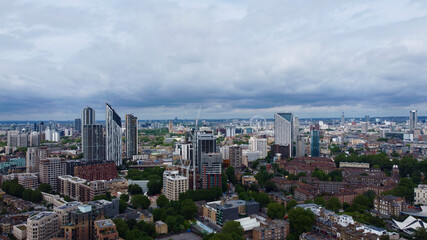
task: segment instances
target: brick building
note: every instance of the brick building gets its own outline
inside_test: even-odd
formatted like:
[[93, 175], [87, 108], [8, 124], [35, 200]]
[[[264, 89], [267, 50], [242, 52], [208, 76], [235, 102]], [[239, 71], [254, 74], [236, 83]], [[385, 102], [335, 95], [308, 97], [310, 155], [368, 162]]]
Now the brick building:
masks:
[[117, 178], [117, 167], [115, 163], [110, 161], [92, 161], [94, 162], [89, 162], [82, 164], [74, 166], [74, 176], [84, 179], [88, 181], [103, 180], [109, 180]]

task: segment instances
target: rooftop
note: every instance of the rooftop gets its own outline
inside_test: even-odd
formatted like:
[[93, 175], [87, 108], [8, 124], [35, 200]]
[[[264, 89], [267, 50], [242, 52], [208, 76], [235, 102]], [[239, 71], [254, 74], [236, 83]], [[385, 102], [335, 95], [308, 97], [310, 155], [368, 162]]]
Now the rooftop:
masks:
[[115, 225], [113, 221], [110, 219], [105, 219], [101, 220], [95, 221], [95, 224], [100, 228], [104, 228], [111, 227]]

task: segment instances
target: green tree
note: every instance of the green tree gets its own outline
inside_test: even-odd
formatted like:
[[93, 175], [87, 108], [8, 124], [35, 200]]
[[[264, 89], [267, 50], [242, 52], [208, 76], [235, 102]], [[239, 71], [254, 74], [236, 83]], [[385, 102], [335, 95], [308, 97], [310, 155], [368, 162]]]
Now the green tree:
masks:
[[324, 206], [326, 205], [326, 200], [322, 197], [319, 196], [314, 199], [314, 203], [319, 205]]
[[268, 217], [272, 218], [273, 219], [283, 219], [285, 215], [286, 211], [283, 205], [273, 202], [271, 203], [269, 203], [267, 207], [268, 208], [267, 213]]
[[31, 201], [31, 197], [32, 191], [31, 189], [25, 189], [22, 194], [22, 198], [27, 201]]
[[266, 193], [267, 192], [278, 191], [278, 187], [277, 186], [273, 181], [269, 180], [267, 181], [266, 181], [264, 185]]
[[128, 187], [128, 192], [130, 195], [143, 194], [143, 190], [142, 189], [139, 185], [135, 184], [130, 184]]
[[149, 181], [147, 185], [148, 189], [148, 193], [149, 195], [153, 195], [160, 194], [163, 186], [162, 179], [160, 176], [156, 175], [150, 175], [149, 177]]
[[50, 184], [45, 183], [41, 183], [38, 188], [41, 192], [50, 193], [52, 193], [52, 188]]
[[129, 230], [129, 228], [126, 222], [123, 220], [119, 218], [115, 219], [113, 219], [114, 224], [115, 223], [117, 231], [118, 231], [119, 235], [121, 238], [125, 238], [127, 233]]
[[32, 191], [31, 194], [31, 201], [35, 203], [39, 203], [42, 202], [43, 198], [43, 196], [40, 190], [37, 189], [37, 190]]
[[229, 221], [224, 224], [224, 225], [221, 232], [224, 234], [227, 234], [233, 236], [233, 239], [238, 239], [242, 239], [243, 237], [244, 230], [240, 223], [235, 221]]
[[423, 239], [425, 240], [426, 238], [427, 240], [427, 232], [425, 228], [424, 228], [421, 227], [417, 228], [414, 234], [414, 239], [418, 239], [416, 240], [421, 239], [419, 240]]
[[154, 221], [162, 220], [162, 217], [163, 215], [166, 216], [165, 213], [165, 209], [159, 208], [157, 208], [153, 210], [153, 217]]
[[228, 179], [233, 185], [237, 184], [237, 179], [235, 174], [235, 170], [234, 167], [231, 166], [226, 169], [226, 174]]
[[132, 206], [135, 208], [147, 209], [150, 205], [151, 202], [150, 201], [147, 197], [141, 194], [135, 194], [137, 195], [133, 195], [131, 201]]
[[126, 210], [128, 206], [127, 202], [125, 200], [121, 199], [119, 201], [119, 211], [120, 213], [124, 213]]
[[197, 212], [197, 207], [196, 207], [194, 202], [190, 199], [186, 199], [181, 202], [181, 207], [180, 211], [184, 218], [188, 220], [193, 219], [194, 219], [195, 216]]
[[130, 201], [129, 200], [129, 195], [125, 194], [121, 194], [120, 197], [120, 199], [125, 201], [126, 202]]
[[157, 198], [156, 202], [158, 207], [162, 208], [166, 206], [169, 202], [169, 200], [165, 197], [167, 196], [161, 195]]
[[253, 199], [259, 203], [261, 208], [266, 206], [270, 203], [270, 199], [268, 195], [267, 194], [262, 192], [260, 193], [253, 192], [252, 195]]
[[357, 204], [363, 208], [365, 210], [371, 210], [369, 209], [373, 208], [373, 198], [372, 200], [367, 196], [363, 195], [359, 195], [355, 197], [353, 201], [353, 204]]
[[289, 201], [286, 205], [286, 210], [288, 210], [288, 211], [298, 205], [298, 202], [297, 204], [296, 200], [293, 199]]
[[326, 208], [329, 210], [337, 212], [340, 210], [341, 206], [341, 204], [338, 198], [334, 197], [331, 198], [326, 201]]
[[309, 210], [306, 210], [302, 208], [296, 208], [289, 211], [288, 217], [292, 231], [290, 238], [293, 239], [298, 239], [299, 235], [300, 235], [305, 232], [307, 232], [311, 230], [316, 218], [314, 214]]

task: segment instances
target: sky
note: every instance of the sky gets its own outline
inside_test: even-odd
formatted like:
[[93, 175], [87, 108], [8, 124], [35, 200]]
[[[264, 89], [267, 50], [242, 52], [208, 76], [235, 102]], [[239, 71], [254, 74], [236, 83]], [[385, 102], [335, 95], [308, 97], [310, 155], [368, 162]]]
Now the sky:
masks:
[[31, 1], [0, 1], [0, 120], [70, 120], [80, 117], [82, 108], [89, 106], [95, 108], [97, 121], [105, 119], [105, 103], [109, 102], [123, 119], [126, 113], [132, 113], [141, 119], [195, 118], [201, 105], [201, 118], [209, 119], [261, 116], [272, 119], [274, 112], [291, 112], [302, 118], [317, 117], [339, 117], [343, 111], [347, 117], [378, 116], [407, 116], [411, 109], [418, 109], [418, 115], [427, 115], [427, 0], [343, 1], [268, 0], [264, 1], [236, 0], [171, 1], [157, 0], [79, 0], [69, 1], [43, 0]]

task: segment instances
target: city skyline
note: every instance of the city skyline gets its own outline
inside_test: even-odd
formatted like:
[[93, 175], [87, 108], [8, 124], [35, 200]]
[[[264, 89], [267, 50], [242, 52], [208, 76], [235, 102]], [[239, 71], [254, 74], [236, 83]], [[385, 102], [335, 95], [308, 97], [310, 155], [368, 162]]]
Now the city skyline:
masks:
[[341, 1], [315, 2], [273, 1], [268, 3], [252, 1], [206, 1], [202, 2], [172, 1], [138, 2], [128, 3], [75, 1], [71, 2], [46, 1], [28, 2], [3, 2], [0, 29], [1, 54], [0, 61], [0, 82], [3, 90], [0, 94], [0, 120], [19, 120], [42, 119], [70, 120], [77, 118], [81, 109], [88, 104], [102, 115], [103, 102], [109, 102], [123, 113], [132, 113], [142, 119], [195, 118], [199, 105], [203, 109], [201, 119], [248, 117], [258, 114], [268, 117], [277, 112], [291, 112], [300, 117], [339, 117], [343, 111], [349, 116], [388, 116], [395, 115], [406, 116], [409, 110], [416, 109], [421, 113], [427, 112], [426, 75], [427, 3], [423, 1], [394, 1], [380, 2]]

